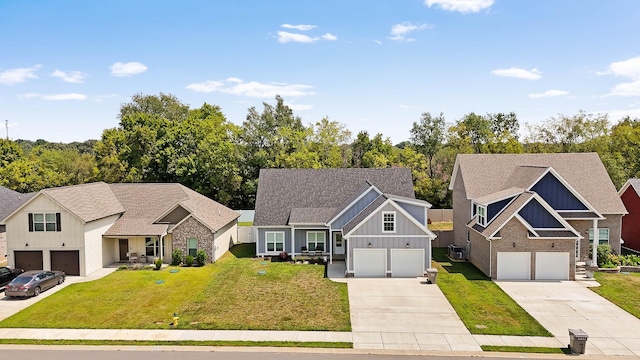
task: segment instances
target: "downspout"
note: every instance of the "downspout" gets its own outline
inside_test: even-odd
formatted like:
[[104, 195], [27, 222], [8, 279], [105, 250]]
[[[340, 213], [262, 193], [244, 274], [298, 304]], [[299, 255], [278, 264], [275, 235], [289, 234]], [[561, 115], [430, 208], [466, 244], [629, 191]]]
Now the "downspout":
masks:
[[294, 225], [291, 225], [291, 251], [292, 259], [295, 260], [295, 234]]
[[489, 274], [490, 280], [492, 277], [492, 242], [493, 241], [489, 240], [490, 244], [490, 255], [489, 253], [490, 259], [489, 257], [490, 263]]

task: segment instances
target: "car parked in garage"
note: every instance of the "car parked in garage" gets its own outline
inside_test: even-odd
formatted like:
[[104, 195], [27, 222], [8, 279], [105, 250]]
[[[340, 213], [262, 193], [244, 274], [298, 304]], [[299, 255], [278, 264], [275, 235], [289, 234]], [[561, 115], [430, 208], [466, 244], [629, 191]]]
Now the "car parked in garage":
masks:
[[65, 272], [60, 271], [32, 270], [25, 272], [14, 279], [6, 286], [5, 295], [11, 297], [21, 297], [38, 296], [41, 292], [60, 284], [62, 284], [65, 280]]
[[4, 267], [0, 267], [0, 291], [3, 291], [6, 285], [19, 275], [23, 273], [24, 271], [25, 270], [19, 268], [17, 269], [7, 267], [3, 266]]

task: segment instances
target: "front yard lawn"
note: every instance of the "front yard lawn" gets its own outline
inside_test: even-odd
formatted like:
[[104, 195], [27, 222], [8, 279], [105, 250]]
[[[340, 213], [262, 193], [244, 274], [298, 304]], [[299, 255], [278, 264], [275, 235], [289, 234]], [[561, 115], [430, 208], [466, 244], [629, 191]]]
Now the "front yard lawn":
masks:
[[596, 272], [594, 275], [595, 279], [602, 285], [599, 287], [589, 288], [621, 308], [640, 319], [640, 273], [606, 273]]
[[346, 283], [336, 283], [324, 278], [324, 265], [297, 265], [286, 263], [272, 262], [250, 258], [255, 252], [255, 244], [237, 245], [214, 264], [198, 268], [166, 268], [159, 271], [146, 270], [128, 271], [118, 271], [100, 280], [84, 283], [72, 284], [0, 323], [0, 327], [19, 328], [94, 328], [167, 329], [172, 321], [172, 315], [176, 312], [180, 319], [178, 329], [238, 329], [351, 331], [347, 287]]
[[531, 336], [552, 336], [546, 329], [523, 309], [490, 279], [469, 262], [450, 262], [446, 254], [446, 248], [433, 248], [433, 257], [435, 266], [438, 270], [437, 284], [453, 307], [465, 325], [472, 334], [510, 335]]

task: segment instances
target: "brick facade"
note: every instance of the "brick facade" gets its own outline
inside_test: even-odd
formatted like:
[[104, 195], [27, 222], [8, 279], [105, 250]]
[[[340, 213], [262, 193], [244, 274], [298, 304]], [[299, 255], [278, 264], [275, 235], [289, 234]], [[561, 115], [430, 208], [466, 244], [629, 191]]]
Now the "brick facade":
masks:
[[466, 232], [467, 228], [466, 224], [471, 220], [471, 201], [467, 199], [467, 197], [464, 186], [464, 181], [460, 169], [458, 169], [455, 179], [452, 196], [453, 214], [453, 243], [466, 249]]
[[189, 237], [198, 239], [198, 250], [205, 250], [208, 258], [207, 261], [212, 263], [213, 259], [213, 244], [214, 236], [209, 228], [205, 226], [193, 217], [190, 217], [178, 226], [173, 229], [172, 234], [172, 248], [181, 250], [184, 256], [186, 256], [188, 252], [187, 246]]
[[[598, 221], [598, 228], [609, 228], [609, 243], [614, 253], [620, 253], [620, 244], [622, 221], [622, 215], [605, 214], [607, 215], [603, 215], [606, 219]], [[580, 240], [580, 261], [584, 261], [590, 258], [589, 255], [589, 237], [588, 230], [593, 226], [593, 221], [589, 220], [577, 220], [573, 221], [568, 221], [573, 228], [585, 238]]]

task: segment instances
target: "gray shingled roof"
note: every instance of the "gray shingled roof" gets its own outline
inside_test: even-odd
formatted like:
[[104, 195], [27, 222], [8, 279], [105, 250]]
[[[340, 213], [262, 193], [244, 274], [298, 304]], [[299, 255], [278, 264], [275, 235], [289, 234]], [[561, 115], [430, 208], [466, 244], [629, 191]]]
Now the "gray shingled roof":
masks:
[[322, 224], [326, 223], [327, 219], [330, 219], [336, 211], [336, 208], [292, 208], [290, 214], [289, 220], [289, 224]]
[[[369, 169], [355, 168], [347, 169], [262, 169], [260, 173], [256, 198], [254, 226], [287, 225], [292, 208], [339, 208], [344, 207], [347, 200], [353, 198], [354, 194], [362, 192], [363, 183], [367, 181], [384, 193], [389, 193], [415, 199], [410, 168]], [[328, 217], [325, 222], [332, 218]]]
[[4, 187], [0, 187], [0, 223], [10, 214], [14, 211], [35, 194], [33, 193], [29, 193], [25, 194], [14, 191]]
[[630, 179], [627, 181], [632, 188], [633, 188], [636, 193], [636, 194], [640, 195], [640, 179], [639, 179], [633, 178], [635, 179]]
[[212, 230], [216, 231], [240, 216], [238, 213], [190, 189], [175, 183], [139, 183], [135, 184], [109, 184], [112, 192], [125, 209], [124, 213], [104, 235], [111, 236], [161, 235], [168, 230], [169, 224], [155, 224], [154, 222], [178, 205], [183, 207]]
[[550, 166], [557, 172], [583, 197], [599, 212], [605, 214], [625, 214], [626, 210], [597, 153], [557, 153], [555, 154], [459, 154], [457, 158], [457, 165], [464, 180], [464, 185], [468, 198], [474, 199], [493, 194], [514, 187], [528, 188]]
[[59, 204], [78, 217], [84, 222], [88, 222], [106, 217], [124, 212], [124, 209], [106, 183], [101, 182], [46, 189], [41, 190], [41, 192], [52, 198]]

